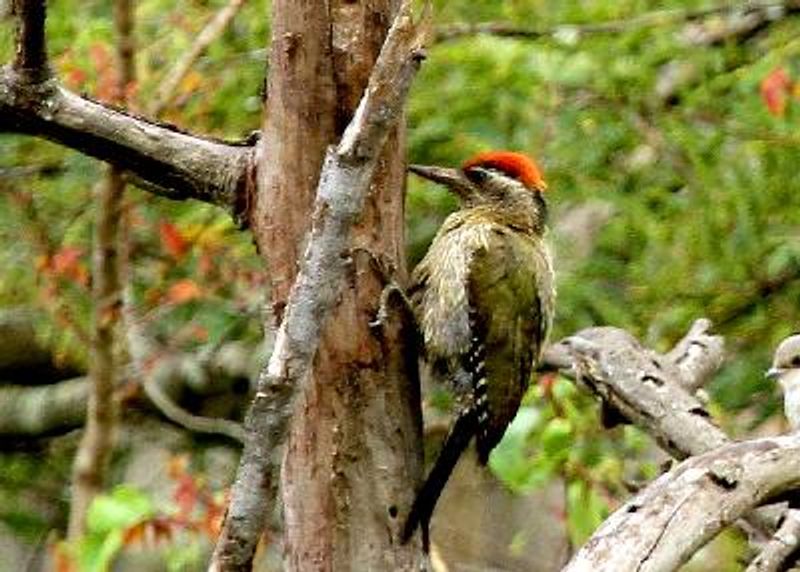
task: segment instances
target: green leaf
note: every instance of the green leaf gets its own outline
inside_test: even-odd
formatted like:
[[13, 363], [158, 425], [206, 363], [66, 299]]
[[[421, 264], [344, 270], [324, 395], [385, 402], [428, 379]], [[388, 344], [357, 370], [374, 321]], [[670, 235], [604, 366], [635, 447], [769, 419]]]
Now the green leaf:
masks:
[[572, 424], [569, 420], [561, 418], [555, 418], [548, 423], [542, 432], [541, 441], [542, 448], [545, 454], [552, 457], [558, 456], [569, 448], [573, 441], [573, 428]]
[[97, 497], [89, 508], [87, 519], [87, 528], [90, 534], [100, 534], [122, 529], [133, 525], [153, 515], [155, 511], [152, 501], [142, 492], [132, 487], [123, 485], [115, 488], [110, 495], [102, 495]]
[[607, 506], [594, 490], [583, 481], [570, 482], [567, 488], [568, 529], [573, 545], [582, 545], [586, 540], [604, 520], [609, 512]]
[[109, 570], [115, 558], [121, 549], [123, 544], [123, 533], [121, 529], [116, 529], [107, 534], [88, 536], [81, 541], [78, 554], [81, 572], [105, 572]]

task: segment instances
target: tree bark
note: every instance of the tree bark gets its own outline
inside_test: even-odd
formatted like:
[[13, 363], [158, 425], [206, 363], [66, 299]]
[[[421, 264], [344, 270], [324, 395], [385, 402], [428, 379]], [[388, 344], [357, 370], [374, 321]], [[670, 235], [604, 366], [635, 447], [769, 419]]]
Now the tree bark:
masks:
[[[352, 241], [357, 250], [351, 254], [339, 302], [325, 328], [307, 388], [295, 407], [282, 477], [285, 524], [285, 561], [287, 570], [383, 570], [412, 568], [419, 557], [418, 547], [397, 547], [396, 532], [400, 512], [408, 503], [421, 467], [417, 389], [414, 382], [415, 363], [408, 358], [401, 338], [383, 339], [368, 325], [374, 317], [384, 280], [376, 265], [394, 269], [399, 280], [405, 278], [403, 205], [404, 171], [404, 139], [401, 126], [390, 135], [372, 183], [363, 216], [354, 229]], [[273, 3], [273, 33], [269, 69], [267, 115], [263, 132], [264, 149], [259, 169], [259, 196], [252, 225], [261, 253], [269, 258], [272, 288], [271, 299], [274, 316], [280, 321], [311, 219], [311, 206], [326, 147], [337, 141], [356, 107], [398, 4], [395, 0], [334, 1], [311, 0], [279, 0]]]
[[709, 540], [752, 508], [800, 485], [800, 435], [782, 436], [729, 444], [686, 460], [623, 505], [604, 522], [572, 559], [563, 572], [619, 572], [623, 571], [666, 572], [675, 570]]

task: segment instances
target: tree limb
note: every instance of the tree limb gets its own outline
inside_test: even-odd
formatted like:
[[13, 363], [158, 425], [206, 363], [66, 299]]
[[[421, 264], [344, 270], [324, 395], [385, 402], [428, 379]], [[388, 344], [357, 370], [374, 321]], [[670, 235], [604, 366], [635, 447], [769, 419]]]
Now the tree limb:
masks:
[[[70, 506], [67, 533], [68, 540], [75, 542], [85, 534], [87, 514], [91, 503], [106, 487], [111, 458], [115, 447], [119, 415], [119, 408], [115, 393], [116, 370], [120, 364], [114, 350], [117, 326], [120, 318], [121, 294], [121, 252], [124, 239], [123, 203], [126, 186], [119, 167], [109, 166], [103, 179], [94, 189], [95, 200], [92, 251], [92, 307], [91, 320], [92, 334], [89, 352], [89, 374], [92, 384], [87, 406], [86, 422], [73, 463]], [[135, 80], [133, 7], [130, 0], [114, 0], [113, 7], [116, 55], [116, 96], [121, 104], [125, 104], [126, 87]]]
[[186, 134], [170, 126], [159, 124], [78, 96], [64, 89], [52, 80], [39, 84], [26, 84], [8, 68], [0, 70], [0, 131], [12, 132], [40, 136], [115, 165], [127, 171], [132, 181], [150, 191], [174, 200], [194, 199], [223, 207], [238, 216], [242, 214], [245, 191], [250, 180], [254, 146], [227, 143]]
[[15, 11], [17, 18], [17, 53], [13, 64], [0, 69], [0, 131], [40, 136], [114, 165], [128, 172], [132, 181], [150, 191], [174, 200], [195, 199], [227, 208], [239, 220], [243, 220], [249, 200], [247, 196], [253, 179], [255, 146], [251, 144], [233, 144], [183, 133], [172, 126], [157, 123], [76, 95], [61, 87], [50, 74], [46, 61], [44, 42], [45, 7], [43, 0], [16, 0]]
[[564, 572], [616, 572], [634, 570], [641, 572], [673, 571], [720, 531], [753, 508], [779, 494], [800, 486], [800, 433], [729, 444], [711, 452], [688, 459], [658, 479], [612, 514], [564, 568]]
[[[635, 338], [623, 330], [611, 327], [595, 327], [583, 330], [551, 346], [546, 352], [544, 358], [545, 365], [561, 369], [563, 373], [579, 380], [638, 427], [651, 434], [668, 453], [680, 459], [710, 451], [729, 442], [727, 435], [712, 422], [702, 403], [683, 389], [684, 385], [697, 386], [697, 380], [683, 376], [706, 375], [713, 369], [705, 364], [721, 364], [722, 343], [701, 342], [705, 346], [691, 360], [693, 366], [684, 370], [669, 358], [682, 355], [681, 346], [699, 346], [683, 340], [668, 356], [663, 356], [642, 346]], [[697, 321], [690, 334], [705, 335], [704, 322]]]
[[248, 570], [268, 510], [274, 505], [281, 456], [295, 397], [299, 395], [317, 349], [325, 317], [335, 303], [345, 272], [350, 230], [364, 203], [380, 152], [391, 129], [399, 118], [412, 81], [424, 55], [422, 50], [423, 38], [412, 17], [411, 0], [404, 0], [386, 39], [361, 102], [337, 147], [329, 150], [320, 175], [311, 233], [300, 271], [290, 293], [283, 321], [277, 333], [274, 352], [259, 379], [257, 392], [246, 420], [247, 441], [232, 492], [227, 514], [211, 565], [212, 570]]
[[786, 565], [789, 557], [797, 550], [800, 539], [800, 509], [790, 509], [786, 511], [784, 520], [775, 534], [762, 548], [760, 553], [750, 563], [745, 572], [780, 572], [787, 569]]
[[[244, 431], [240, 423], [226, 419], [206, 417], [195, 415], [181, 407], [164, 389], [167, 380], [182, 369], [179, 356], [165, 355], [151, 338], [146, 333], [138, 318], [134, 314], [134, 307], [130, 287], [126, 287], [124, 295], [123, 309], [124, 327], [128, 347], [134, 367], [140, 379], [146, 395], [153, 405], [169, 420], [193, 432], [222, 435], [244, 444]], [[191, 379], [191, 373], [185, 377]], [[183, 374], [188, 373], [184, 368]]]
[[[664, 450], [679, 460], [703, 454], [731, 443], [731, 439], [713, 423], [702, 403], [686, 390], [702, 385], [722, 362], [723, 343], [720, 337], [707, 334], [710, 322], [698, 319], [684, 339], [666, 356], [645, 348], [632, 336], [623, 330], [611, 327], [598, 327], [585, 329], [551, 346], [545, 353], [544, 366], [561, 370], [563, 374], [578, 380], [639, 428], [650, 434]], [[747, 515], [748, 529], [762, 538], [770, 538], [782, 513], [770, 506]]]
[[83, 425], [86, 413], [86, 404], [89, 394], [89, 380], [85, 376], [53, 384], [33, 387], [27, 386], [9, 386], [0, 388], [0, 440], [4, 437], [40, 437], [58, 433]]
[[[37, 438], [61, 434], [84, 425], [89, 388], [88, 377], [81, 376], [54, 383], [35, 385], [0, 385], [0, 441], [9, 438]], [[204, 398], [236, 393], [250, 372], [250, 357], [256, 349], [237, 342], [229, 342], [213, 351], [202, 349], [196, 353], [160, 355], [149, 372], [147, 382], [160, 395], [164, 396], [188, 415], [201, 420], [211, 419], [187, 411], [176, 404], [185, 393]], [[240, 428], [229, 431], [230, 425], [217, 432], [216, 418], [207, 423], [198, 425], [172, 420], [190, 431], [219, 434], [241, 442]], [[117, 392], [116, 399], [124, 399], [130, 389], [122, 385]], [[153, 405], [163, 413], [161, 403]]]

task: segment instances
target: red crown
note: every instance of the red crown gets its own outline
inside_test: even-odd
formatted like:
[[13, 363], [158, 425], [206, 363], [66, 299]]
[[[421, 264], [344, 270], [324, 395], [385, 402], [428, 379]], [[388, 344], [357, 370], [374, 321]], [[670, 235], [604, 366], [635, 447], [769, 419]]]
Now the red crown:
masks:
[[498, 170], [520, 181], [528, 188], [543, 191], [547, 188], [539, 169], [532, 159], [521, 153], [508, 151], [488, 151], [477, 154], [462, 165], [462, 170], [466, 171], [471, 168], [480, 167]]

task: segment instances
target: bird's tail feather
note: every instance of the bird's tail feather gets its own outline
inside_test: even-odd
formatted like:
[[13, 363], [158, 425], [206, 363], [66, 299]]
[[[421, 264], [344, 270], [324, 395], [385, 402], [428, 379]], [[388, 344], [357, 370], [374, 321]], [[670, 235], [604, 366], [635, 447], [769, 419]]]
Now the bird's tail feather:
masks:
[[456, 465], [459, 458], [468, 445], [477, 428], [477, 414], [474, 407], [470, 407], [459, 414], [449, 432], [433, 467], [416, 497], [402, 531], [401, 541], [405, 543], [411, 538], [417, 526], [421, 527], [423, 538], [423, 546], [427, 553], [429, 542], [429, 523], [436, 504], [443, 489]]

